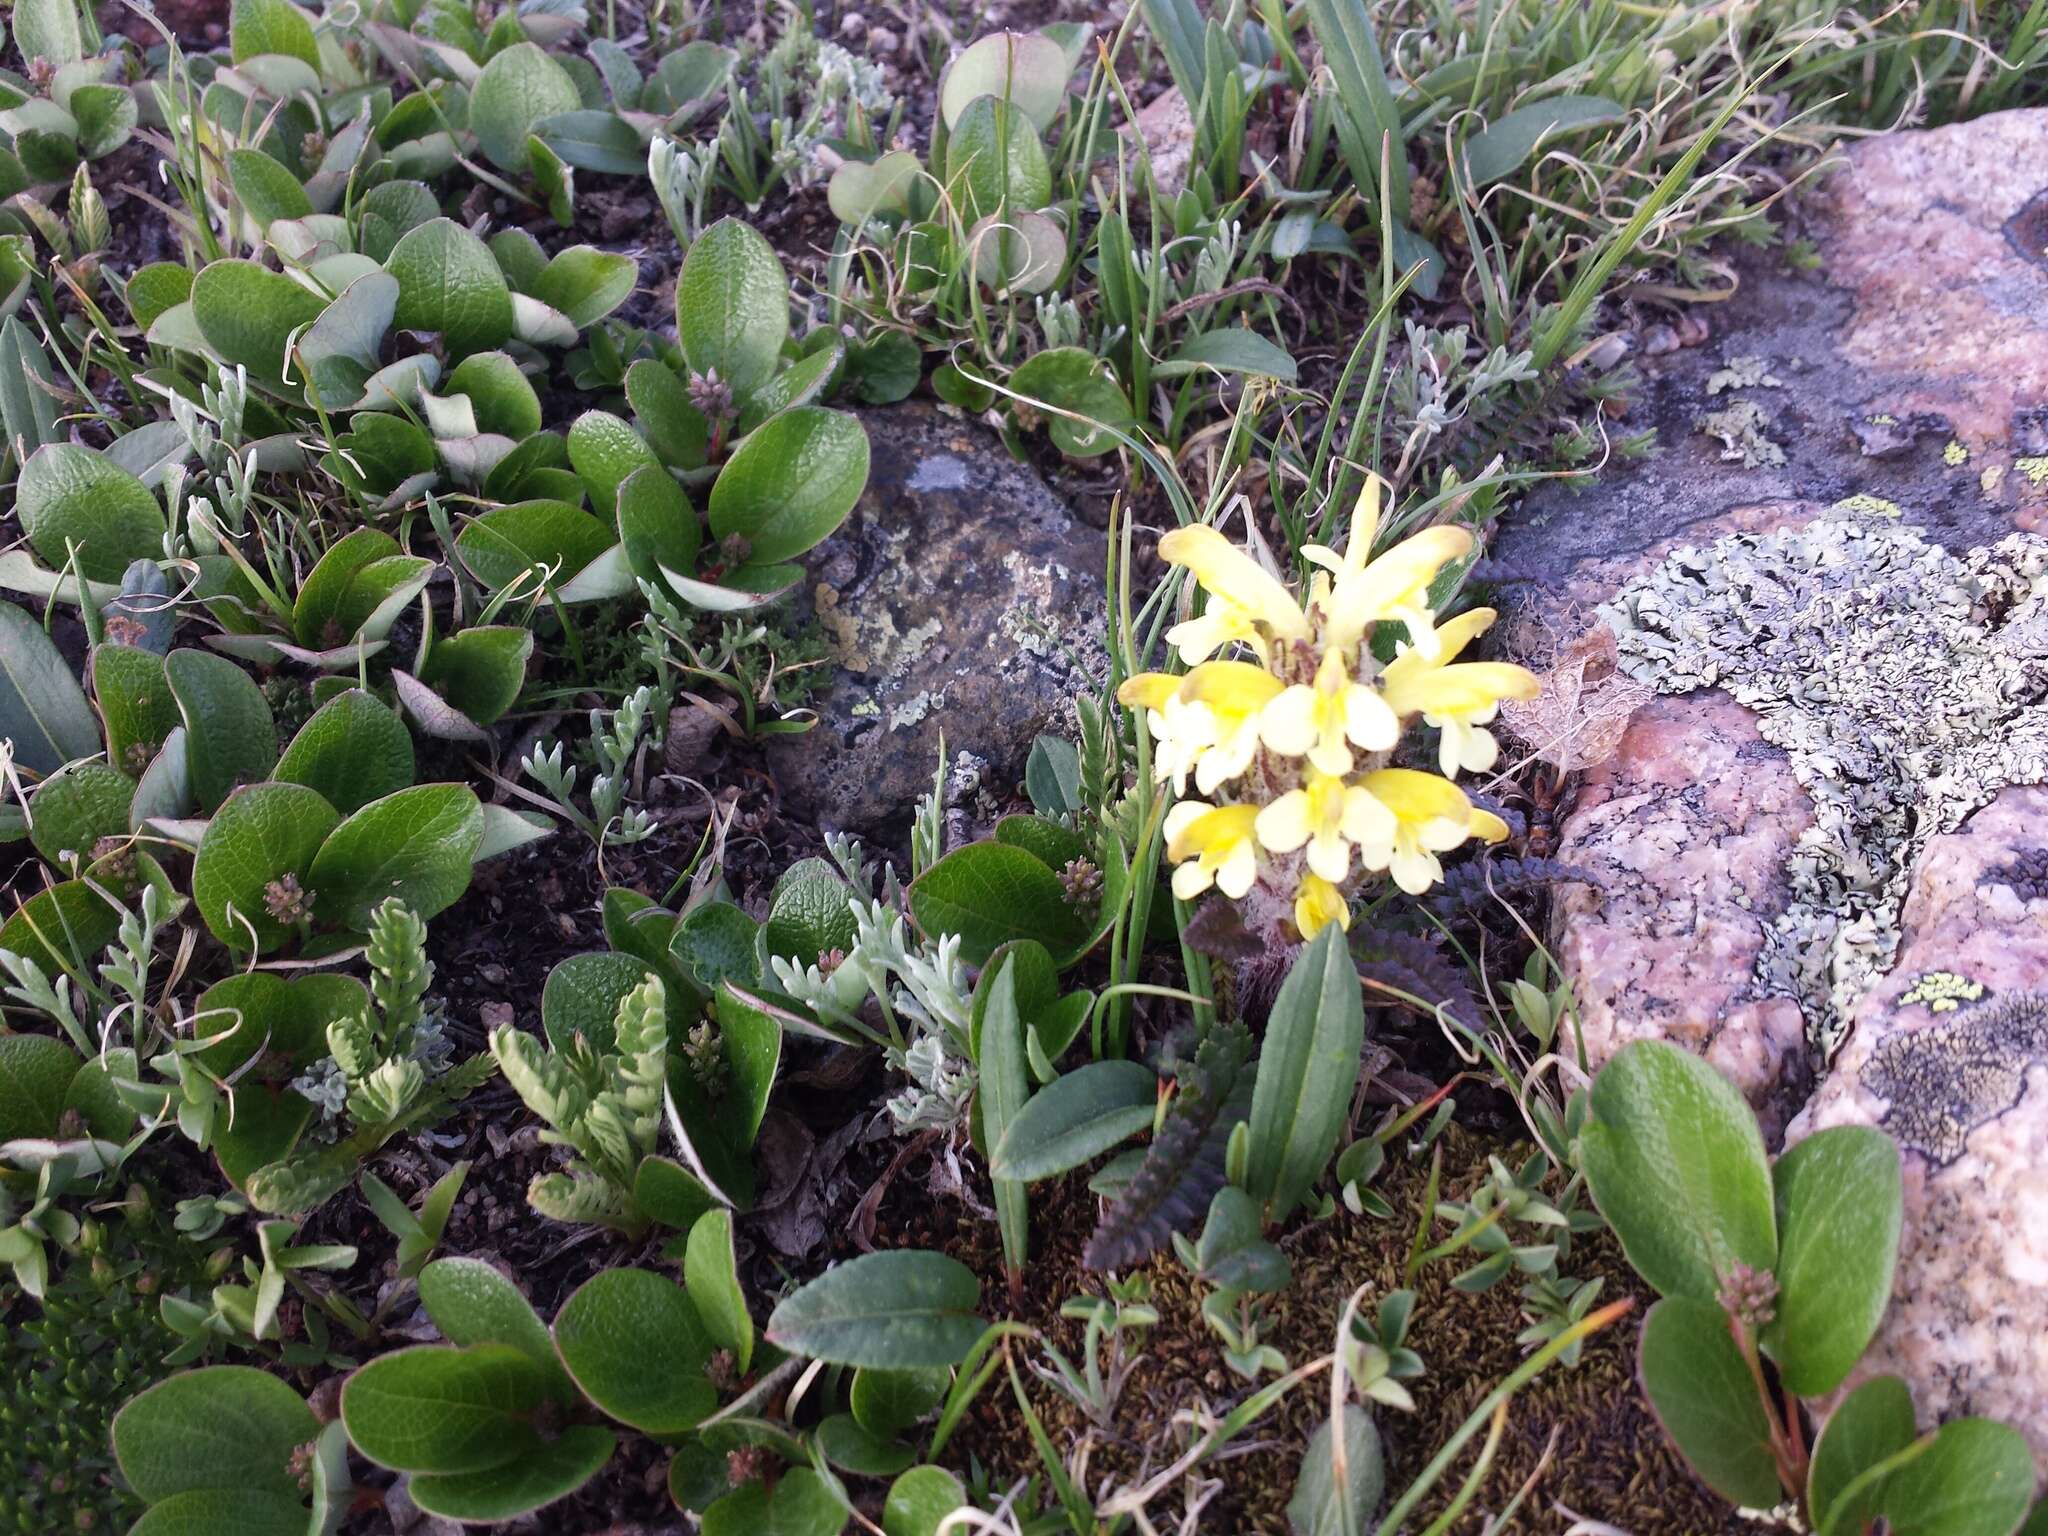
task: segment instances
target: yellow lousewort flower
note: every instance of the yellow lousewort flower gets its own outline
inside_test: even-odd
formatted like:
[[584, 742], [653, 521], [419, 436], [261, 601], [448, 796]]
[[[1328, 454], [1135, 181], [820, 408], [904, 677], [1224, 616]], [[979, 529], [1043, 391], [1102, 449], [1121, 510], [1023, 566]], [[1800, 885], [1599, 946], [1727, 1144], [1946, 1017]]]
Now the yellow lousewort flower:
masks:
[[1175, 625], [1166, 635], [1189, 665], [1198, 664], [1234, 638], [1251, 641], [1264, 657], [1269, 639], [1288, 641], [1309, 639], [1311, 633], [1307, 618], [1283, 582], [1213, 527], [1197, 524], [1169, 531], [1159, 542], [1160, 558], [1186, 567], [1211, 597], [1202, 617]]
[[1189, 901], [1213, 885], [1228, 897], [1241, 898], [1250, 890], [1258, 875], [1258, 858], [1253, 826], [1258, 809], [1250, 805], [1211, 806], [1201, 801], [1182, 800], [1169, 811], [1165, 824], [1168, 858], [1177, 864], [1170, 884], [1175, 897]]
[[1394, 814], [1362, 787], [1347, 785], [1342, 777], [1312, 772], [1305, 787], [1284, 793], [1260, 811], [1254, 827], [1261, 846], [1275, 853], [1290, 853], [1307, 846], [1307, 863], [1315, 875], [1335, 884], [1349, 877], [1353, 846], [1391, 847], [1397, 832]]
[[1332, 920], [1348, 932], [1351, 916], [1348, 902], [1336, 886], [1312, 873], [1303, 876], [1299, 883], [1294, 904], [1294, 916], [1297, 929], [1304, 940], [1311, 939]]
[[[1208, 661], [1194, 668], [1184, 681], [1178, 696], [1191, 720], [1189, 734], [1207, 733], [1207, 741], [1200, 747], [1195, 769], [1196, 788], [1203, 795], [1213, 794], [1221, 785], [1246, 773], [1260, 745], [1263, 713], [1283, 691], [1283, 684], [1265, 669], [1243, 661]], [[1161, 714], [1170, 731], [1181, 729], [1172, 700]]]
[[1386, 702], [1400, 715], [1421, 714], [1426, 724], [1440, 729], [1439, 762], [1445, 777], [1453, 777], [1460, 768], [1473, 772], [1489, 771], [1497, 757], [1497, 743], [1484, 726], [1495, 718], [1502, 698], [1532, 699], [1540, 690], [1539, 680], [1525, 668], [1505, 663], [1452, 661], [1470, 641], [1489, 627], [1496, 616], [1492, 609], [1480, 608], [1452, 618], [1437, 632], [1442, 646], [1434, 661], [1413, 649], [1403, 651], [1383, 672], [1380, 679]]
[[1504, 836], [1507, 828], [1489, 813], [1476, 812], [1464, 792], [1448, 779], [1417, 770], [1388, 768], [1364, 775], [1360, 786], [1392, 814], [1392, 836], [1384, 843], [1360, 845], [1361, 857], [1367, 868], [1388, 870], [1399, 887], [1410, 894], [1421, 894], [1442, 877], [1438, 854], [1460, 846], [1470, 835], [1488, 835], [1497, 827]]
[[1391, 750], [1399, 738], [1399, 721], [1393, 709], [1372, 687], [1356, 681], [1349, 671], [1343, 651], [1332, 646], [1323, 656], [1313, 685], [1297, 684], [1287, 688], [1264, 712], [1261, 728], [1266, 745], [1286, 756], [1306, 756], [1314, 768], [1325, 774], [1341, 775], [1353, 769], [1352, 744], [1370, 752]]
[[1350, 649], [1379, 621], [1393, 620], [1405, 623], [1412, 647], [1426, 655], [1435, 656], [1437, 648], [1434, 614], [1427, 605], [1429, 587], [1445, 564], [1468, 555], [1474, 540], [1466, 529], [1440, 525], [1412, 536], [1361, 568], [1351, 569], [1348, 560], [1326, 600], [1324, 643]]
[[1120, 686], [1117, 697], [1124, 706], [1146, 710], [1148, 731], [1155, 743], [1154, 776], [1157, 781], [1173, 781], [1177, 795], [1185, 792], [1187, 778], [1203, 752], [1214, 742], [1214, 719], [1207, 709], [1193, 710], [1180, 697], [1185, 675], [1150, 672], [1133, 675]]
[[1368, 474], [1366, 482], [1355, 505], [1345, 549], [1341, 555], [1331, 547], [1320, 544], [1303, 545], [1301, 553], [1305, 559], [1338, 577], [1362, 570], [1369, 561], [1371, 548], [1376, 536], [1381, 507], [1381, 481], [1377, 475]]

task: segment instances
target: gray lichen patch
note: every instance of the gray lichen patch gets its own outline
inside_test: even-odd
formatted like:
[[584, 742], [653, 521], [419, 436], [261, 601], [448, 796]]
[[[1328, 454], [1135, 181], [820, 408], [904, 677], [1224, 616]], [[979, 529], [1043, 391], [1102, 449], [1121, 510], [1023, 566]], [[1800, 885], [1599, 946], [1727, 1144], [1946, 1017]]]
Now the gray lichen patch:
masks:
[[1768, 416], [1755, 401], [1740, 399], [1722, 409], [1701, 415], [1696, 422], [1697, 430], [1719, 441], [1723, 449], [1721, 457], [1726, 462], [1739, 463], [1746, 469], [1783, 467], [1787, 462], [1785, 451], [1766, 431]]
[[1897, 954], [1900, 912], [1911, 870], [1928, 838], [1953, 830], [2005, 786], [2048, 781], [2048, 539], [2020, 533], [1965, 556], [1952, 555], [1908, 526], [1829, 520], [1791, 531], [1731, 535], [1709, 546], [1677, 551], [1600, 610], [1618, 640], [1623, 669], [1664, 693], [1721, 687], [1757, 714], [1762, 735], [1783, 750], [1813, 802], [1814, 823], [1796, 842], [1786, 870], [1791, 902], [1771, 924], [1756, 966], [1760, 989], [1799, 1001], [1816, 1051], [1832, 1058], [1856, 1003]]
[[1971, 1130], [2017, 1106], [2025, 1093], [2028, 1067], [2048, 1058], [2048, 997], [2029, 994], [1968, 1009], [1927, 1028], [1899, 1031], [1878, 1044], [1863, 1074], [1864, 1085], [1889, 1102], [1881, 1122], [1903, 1146], [1921, 1152], [1939, 1166], [1962, 1156]]
[[1756, 355], [1728, 356], [1723, 367], [1708, 375], [1703, 388], [1710, 396], [1736, 390], [1759, 388], [1781, 389], [1784, 382], [1773, 373], [1769, 359]]

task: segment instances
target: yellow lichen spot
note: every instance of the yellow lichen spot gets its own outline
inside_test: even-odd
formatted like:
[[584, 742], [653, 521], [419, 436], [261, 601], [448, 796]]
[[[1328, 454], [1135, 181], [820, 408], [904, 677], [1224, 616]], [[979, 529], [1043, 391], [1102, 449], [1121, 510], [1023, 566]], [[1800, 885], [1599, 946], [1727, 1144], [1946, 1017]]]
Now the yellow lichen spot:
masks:
[[1942, 456], [1944, 464], [1950, 467], [1960, 467], [1968, 462], [1970, 455], [1968, 450], [1960, 441], [1952, 439], [1945, 445]]
[[1839, 500], [1829, 509], [1834, 512], [1896, 519], [1902, 517], [1902, 509], [1897, 503], [1866, 492], [1861, 492]]
[[2038, 488], [2048, 484], [2048, 455], [2039, 455], [2018, 458], [2013, 467], [2026, 477], [2031, 486]]
[[1897, 999], [1898, 1006], [1922, 1005], [1935, 1013], [1956, 1011], [1966, 1002], [1975, 1002], [1982, 998], [1986, 990], [1983, 984], [1958, 973], [1939, 971], [1926, 973], [1916, 978], [1912, 986]]
[[1866, 420], [1870, 425], [1885, 426], [1893, 426], [1897, 424], [1896, 416], [1886, 413], [1867, 415]]
[[2004, 477], [2004, 467], [1995, 464], [1987, 466], [1980, 474], [1979, 479], [1981, 493], [1987, 498], [1995, 495]]

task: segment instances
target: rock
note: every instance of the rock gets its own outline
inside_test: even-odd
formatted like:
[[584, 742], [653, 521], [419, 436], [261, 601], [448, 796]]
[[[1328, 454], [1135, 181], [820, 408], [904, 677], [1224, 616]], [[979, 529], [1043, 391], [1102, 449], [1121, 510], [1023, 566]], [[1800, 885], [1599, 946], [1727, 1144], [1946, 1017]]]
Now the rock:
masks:
[[1141, 144], [1157, 190], [1166, 198], [1176, 197], [1186, 186], [1195, 146], [1195, 126], [1190, 108], [1177, 86], [1168, 88], [1139, 111], [1132, 125], [1123, 132], [1128, 139], [1134, 134], [1137, 144]]
[[831, 647], [833, 682], [816, 703], [821, 720], [812, 732], [773, 740], [768, 758], [789, 810], [827, 826], [868, 833], [902, 825], [934, 781], [942, 736], [954, 775], [948, 795], [973, 789], [1008, 790], [1019, 781], [1031, 741], [1040, 731], [1072, 732], [1071, 699], [1101, 686], [1108, 667], [1103, 647], [1105, 535], [1080, 523], [1030, 468], [1013, 460], [993, 433], [931, 405], [920, 403], [864, 413], [872, 447], [871, 480], [847, 524], [811, 556], [801, 601], [816, 617]]
[[1554, 912], [1553, 952], [1577, 991], [1581, 1043], [1594, 1068], [1635, 1038], [1661, 1038], [1700, 1051], [1742, 1089], [1773, 1132], [1781, 1130], [1805, 1081], [1805, 1029], [1800, 1009], [1792, 999], [1759, 995], [1754, 973], [1768, 927], [1787, 897], [1781, 873], [1787, 856], [1812, 820], [1811, 807], [1782, 752], [1762, 740], [1755, 716], [1719, 691], [1653, 700], [1636, 714], [1612, 759], [1589, 771], [1558, 851], [1561, 861], [1584, 869], [1599, 883], [1562, 886]]
[[1913, 876], [1898, 964], [1857, 1010], [1852, 1034], [1832, 1073], [1790, 1128], [1790, 1141], [1839, 1124], [1879, 1125], [1898, 1141], [1905, 1159], [1905, 1222], [1892, 1303], [1853, 1381], [1892, 1371], [1909, 1381], [1923, 1426], [1961, 1414], [1982, 1414], [2011, 1424], [2029, 1438], [2040, 1470], [2048, 1475], [2048, 829], [2048, 787], [2007, 789], [1962, 829], [1931, 841]]
[[[1575, 887], [1561, 899], [1554, 941], [1585, 1008], [1587, 1044], [1597, 1060], [1637, 1034], [1666, 1034], [1704, 1051], [1780, 1127], [1808, 1074], [1797, 1040], [1802, 1017], [1815, 1059], [1838, 1044], [1863, 992], [1891, 963], [1908, 871], [1927, 836], [1949, 830], [2006, 783], [2031, 779], [2043, 732], [2015, 722], [2042, 699], [2032, 637], [2001, 627], [2024, 582], [1978, 612], [1965, 600], [2001, 539], [2048, 511], [2048, 111], [2033, 109], [1862, 141], [1844, 151], [1844, 167], [1794, 210], [1818, 257], [1807, 271], [1788, 271], [1774, 253], [1741, 257], [1736, 298], [1679, 316], [1710, 314], [1713, 334], [1693, 346], [1645, 312], [1636, 361], [1644, 381], [1625, 428], [1656, 427], [1661, 452], [1583, 489], [1544, 487], [1502, 526], [1486, 568], [1519, 621], [1519, 657], [1538, 667], [1606, 608], [1631, 675], [1669, 694], [1628, 731], [1564, 824], [1559, 855], [1607, 880], [1606, 891]], [[1744, 595], [1778, 593], [1770, 535], [1845, 523], [1918, 533], [1926, 549], [1891, 551], [1882, 640], [1865, 643], [1871, 665], [1802, 666], [1804, 680], [1712, 653], [1730, 638], [1770, 649], [1799, 602], [1768, 618], [1741, 601], [1703, 620], [1689, 608], [1766, 564]], [[1915, 636], [1910, 559], [1940, 578], [1947, 668], [1935, 664], [1903, 712], [1875, 708], [1865, 674], [1908, 671], [1890, 636]], [[1509, 718], [1539, 755], [1576, 767], [1594, 753], [1546, 747], [1572, 720], [1572, 700], [1546, 700]], [[1855, 657], [1855, 650], [1802, 633], [1811, 651]], [[1838, 618], [1855, 603], [1846, 589], [1825, 595]]]

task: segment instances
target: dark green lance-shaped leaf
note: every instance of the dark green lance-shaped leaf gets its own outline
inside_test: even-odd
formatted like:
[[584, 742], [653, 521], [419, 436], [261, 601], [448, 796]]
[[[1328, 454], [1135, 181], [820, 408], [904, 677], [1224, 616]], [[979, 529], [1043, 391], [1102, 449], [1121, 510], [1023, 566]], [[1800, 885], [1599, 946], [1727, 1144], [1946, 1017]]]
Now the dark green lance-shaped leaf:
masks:
[[714, 1004], [726, 1080], [716, 1100], [707, 1094], [681, 1053], [672, 1054], [668, 1074], [671, 1131], [685, 1144], [690, 1159], [727, 1202], [746, 1209], [755, 1196], [755, 1175], [752, 1152], [780, 1060], [782, 1029], [777, 1019], [725, 983], [718, 987]]
[[883, 1509], [883, 1529], [886, 1536], [936, 1536], [946, 1517], [969, 1503], [964, 1487], [955, 1475], [941, 1467], [925, 1465], [906, 1470], [891, 1485]]
[[266, 1372], [246, 1366], [220, 1365], [182, 1372], [156, 1384], [124, 1406], [113, 1423], [113, 1443], [122, 1473], [137, 1496], [152, 1503], [194, 1489], [241, 1489], [299, 1497], [290, 1464], [294, 1450], [317, 1436], [319, 1427], [310, 1409], [290, 1386]]
[[0, 1141], [50, 1138], [57, 1134], [69, 1087], [81, 1064], [78, 1054], [65, 1043], [49, 1035], [0, 1035]]
[[1334, 924], [1326, 926], [1295, 960], [1273, 1006], [1260, 1055], [1251, 1115], [1246, 1189], [1266, 1204], [1270, 1219], [1282, 1220], [1308, 1193], [1333, 1154], [1358, 1080], [1363, 1046], [1363, 994], [1341, 930]]
[[950, 1366], [960, 1362], [981, 1336], [986, 1324], [974, 1311], [980, 1296], [980, 1283], [968, 1267], [943, 1254], [915, 1249], [870, 1253], [836, 1266], [780, 1302], [769, 1320], [767, 1339], [787, 1352], [842, 1364], [889, 1369]]
[[80, 866], [89, 861], [99, 839], [125, 835], [134, 788], [133, 781], [103, 762], [74, 762], [45, 781], [34, 795], [31, 835], [37, 849], [51, 864]]
[[[41, 386], [54, 384], [54, 370], [46, 352], [18, 316], [10, 316], [0, 328], [0, 428], [4, 428], [5, 441], [29, 453], [46, 444], [65, 441], [65, 432], [58, 424], [59, 408], [57, 396]], [[130, 282], [131, 314], [137, 302], [134, 283], [144, 275], [140, 271]], [[175, 270], [184, 274], [189, 293], [190, 273], [180, 265]], [[146, 329], [148, 322], [138, 318], [137, 324]]]
[[418, 1282], [421, 1302], [446, 1340], [459, 1347], [496, 1343], [518, 1349], [549, 1377], [551, 1394], [564, 1403], [572, 1401], [574, 1389], [557, 1356], [552, 1336], [525, 1296], [509, 1278], [479, 1259], [453, 1257], [433, 1261], [422, 1270]]
[[982, 965], [1000, 944], [1021, 939], [1038, 940], [1056, 957], [1068, 957], [1088, 939], [1088, 925], [1072, 906], [1057, 874], [1025, 849], [994, 842], [980, 842], [953, 851], [917, 879], [910, 892], [912, 914], [926, 935], [959, 934], [962, 954], [969, 964]]
[[717, 1408], [717, 1392], [703, 1373], [714, 1347], [691, 1297], [671, 1280], [640, 1268], [620, 1268], [600, 1272], [571, 1295], [555, 1317], [554, 1336], [562, 1361], [585, 1396], [611, 1417], [649, 1434], [670, 1435], [690, 1430]]
[[191, 302], [193, 317], [207, 344], [228, 364], [246, 366], [251, 376], [275, 393], [285, 393], [284, 372], [291, 333], [315, 321], [327, 305], [327, 300], [291, 278], [246, 259], [224, 259], [210, 263], [195, 278]]
[[232, 950], [266, 953], [286, 942], [307, 912], [309, 893], [318, 889], [309, 873], [323, 842], [339, 821], [339, 815], [317, 791], [298, 784], [269, 783], [246, 786], [232, 794], [211, 819], [193, 860], [192, 897], [211, 932]]
[[410, 734], [394, 712], [373, 695], [353, 687], [328, 700], [301, 728], [276, 765], [274, 776], [278, 781], [304, 785], [319, 792], [338, 812], [345, 815], [378, 798], [411, 785], [414, 774], [414, 752]]
[[1902, 1186], [1899, 1151], [1889, 1136], [1869, 1127], [1841, 1126], [1822, 1130], [1783, 1153], [1772, 1170], [1779, 1251], [1775, 1274], [1779, 1286], [1772, 1323], [1762, 1331], [1761, 1346], [1777, 1363], [1786, 1387], [1803, 1397], [1822, 1397], [1839, 1386], [1869, 1343], [1889, 1302], [1902, 1222]]
[[867, 485], [870, 446], [860, 421], [851, 415], [814, 406], [801, 406], [780, 413], [746, 438], [714, 483], [708, 507], [713, 537], [723, 540], [737, 535], [746, 542], [747, 560], [757, 564], [782, 562], [804, 553], [838, 529]]
[[2027, 1441], [2012, 1427], [1984, 1419], [1965, 1417], [1942, 1425], [1924, 1452], [1904, 1464], [1888, 1479], [1883, 1498], [1883, 1511], [1891, 1536], [2011, 1536], [2026, 1518], [2034, 1493], [2034, 1467]]
[[127, 1536], [304, 1536], [309, 1528], [309, 1513], [298, 1493], [289, 1494], [236, 1488], [192, 1489], [151, 1505], [129, 1530]]
[[1653, 1306], [1644, 1321], [1639, 1358], [1639, 1376], [1659, 1422], [1689, 1464], [1717, 1492], [1742, 1507], [1769, 1508], [1782, 1494], [1770, 1445], [1770, 1423], [1754, 1379], [1732, 1335], [1727, 1314], [1713, 1302], [1671, 1295]]
[[1062, 737], [1042, 733], [1034, 739], [1027, 759], [1025, 780], [1027, 792], [1036, 810], [1046, 817], [1067, 815], [1082, 809], [1081, 771], [1077, 747]]
[[470, 127], [485, 155], [502, 170], [522, 175], [527, 169], [527, 139], [540, 120], [578, 109], [583, 104], [574, 81], [559, 63], [532, 42], [521, 42], [494, 55], [473, 84], [470, 100]]
[[988, 1132], [994, 1145], [990, 1169], [999, 1177], [1033, 1182], [1059, 1175], [1094, 1159], [1152, 1123], [1157, 1100], [1158, 1081], [1151, 1068], [1128, 1060], [1107, 1060], [1086, 1065], [1059, 1077], [1036, 1093], [1000, 1136], [992, 1121]]
[[1344, 1456], [1340, 1475], [1333, 1421], [1324, 1420], [1305, 1446], [1293, 1494], [1286, 1508], [1292, 1536], [1343, 1536], [1363, 1530], [1378, 1507], [1384, 1492], [1384, 1464], [1380, 1439], [1370, 1413], [1355, 1403], [1343, 1414]]
[[1536, 150], [1540, 142], [1546, 144], [1574, 131], [1621, 121], [1627, 110], [1613, 100], [1589, 95], [1566, 95], [1554, 97], [1510, 111], [1467, 140], [1462, 150], [1473, 188], [1486, 186], [1515, 172]]
[[450, 219], [438, 218], [413, 228], [398, 240], [384, 266], [400, 285], [395, 323], [401, 328], [440, 333], [453, 357], [499, 348], [513, 332], [513, 305], [510, 290], [494, 258], [480, 239]]
[[414, 1475], [408, 1486], [412, 1500], [424, 1512], [473, 1525], [507, 1521], [552, 1503], [576, 1491], [602, 1470], [616, 1448], [616, 1436], [597, 1425], [572, 1425], [551, 1441], [542, 1442], [512, 1463], [470, 1473]]
[[685, 1246], [684, 1277], [687, 1293], [713, 1345], [732, 1353], [743, 1376], [750, 1369], [755, 1333], [739, 1278], [733, 1240], [732, 1212], [721, 1207], [704, 1213], [690, 1228]]
[[[1408, 220], [1410, 196], [1401, 114], [1383, 63], [1373, 19], [1365, 0], [1307, 0], [1307, 18], [1335, 82], [1343, 131], [1338, 135], [1353, 177], [1361, 190], [1380, 188], [1383, 159], [1392, 168], [1386, 190], [1394, 222], [1404, 226]], [[1378, 207], [1378, 193], [1369, 191], [1370, 206]]]
[[245, 671], [227, 658], [182, 648], [165, 658], [165, 675], [185, 727], [187, 770], [192, 794], [203, 812], [213, 813], [236, 787], [266, 780], [278, 759], [276, 731], [270, 708], [260, 689]]
[[1899, 1377], [1887, 1375], [1866, 1380], [1846, 1396], [1831, 1414], [1816, 1444], [1808, 1474], [1807, 1503], [1815, 1531], [1827, 1530], [1846, 1494], [1864, 1511], [1861, 1521], [1852, 1521], [1852, 1528], [1860, 1530], [1878, 1517], [1884, 1481], [1867, 1482], [1853, 1495], [1849, 1491], [1867, 1471], [1905, 1450], [1914, 1441], [1917, 1431], [1910, 1391]]
[[53, 569], [62, 569], [75, 555], [77, 568], [88, 580], [117, 582], [132, 561], [160, 556], [166, 524], [155, 497], [138, 478], [101, 453], [66, 441], [37, 448], [22, 467], [16, 489], [16, 510], [24, 532], [42, 560]]
[[66, 881], [40, 891], [24, 901], [0, 929], [0, 948], [28, 958], [53, 977], [60, 971], [79, 975], [98, 963], [101, 950], [116, 936], [119, 920], [117, 909], [85, 880]]
[[487, 1344], [465, 1348], [418, 1346], [384, 1354], [352, 1373], [342, 1391], [341, 1414], [354, 1447], [372, 1462], [401, 1471], [445, 1473], [481, 1472], [506, 1467], [533, 1455], [542, 1444], [534, 1423], [544, 1404], [551, 1403], [549, 1374], [511, 1345]]
[[534, 644], [533, 633], [524, 627], [504, 625], [476, 626], [435, 640], [420, 678], [450, 705], [480, 727], [493, 724], [511, 708], [523, 686]]
[[37, 774], [49, 774], [71, 760], [99, 751], [99, 728], [83, 692], [55, 644], [31, 615], [15, 604], [0, 602], [0, 737], [11, 741], [16, 764]]
[[742, 220], [727, 216], [704, 231], [692, 244], [678, 276], [676, 294], [678, 337], [691, 371], [701, 375], [714, 371], [742, 401], [772, 376], [789, 333], [789, 284], [786, 271], [765, 238]]
[[1290, 383], [1297, 377], [1297, 361], [1284, 349], [1258, 333], [1242, 326], [1229, 326], [1194, 337], [1164, 362], [1153, 367], [1154, 378], [1170, 378], [1203, 370], [1266, 376]]
[[1031, 1095], [1025, 1055], [1024, 1026], [1018, 1007], [1017, 966], [1014, 953], [1004, 953], [984, 971], [981, 984], [988, 994], [975, 1038], [979, 1064], [978, 1104], [987, 1143], [998, 1151], [991, 1163], [994, 1195], [1006, 1266], [1012, 1277], [1021, 1275], [1028, 1254], [1029, 1232], [1028, 1193], [1023, 1183], [1002, 1162], [1000, 1151]]
[[422, 919], [430, 918], [454, 903], [467, 888], [484, 827], [483, 811], [473, 791], [461, 784], [428, 784], [405, 789], [371, 802], [344, 819], [325, 840], [313, 862], [308, 883], [316, 893], [316, 910], [328, 921], [360, 932], [367, 928], [370, 911], [388, 898], [399, 897]]
[[230, 44], [233, 61], [239, 65], [264, 55], [283, 55], [298, 59], [317, 72], [320, 62], [312, 24], [305, 14], [287, 0], [234, 0], [230, 13]]
[[1738, 1262], [1761, 1274], [1775, 1268], [1778, 1246], [1769, 1168], [1754, 1114], [1737, 1090], [1706, 1062], [1668, 1043], [1648, 1041], [1628, 1045], [1601, 1070], [1592, 1092], [1592, 1119], [1580, 1137], [1585, 1170], [1594, 1200], [1621, 1240], [1631, 1264], [1659, 1293], [1711, 1303]]
[[1042, 143], [1028, 116], [994, 96], [982, 96], [969, 103], [958, 118], [948, 139], [945, 175], [949, 193], [959, 201], [962, 222], [970, 225], [986, 217], [1039, 210], [1051, 202], [1051, 174]]
[[105, 726], [108, 757], [112, 765], [136, 777], [164, 740], [181, 722], [177, 704], [169, 689], [162, 655], [136, 646], [109, 643], [95, 647], [92, 658], [93, 686]]

